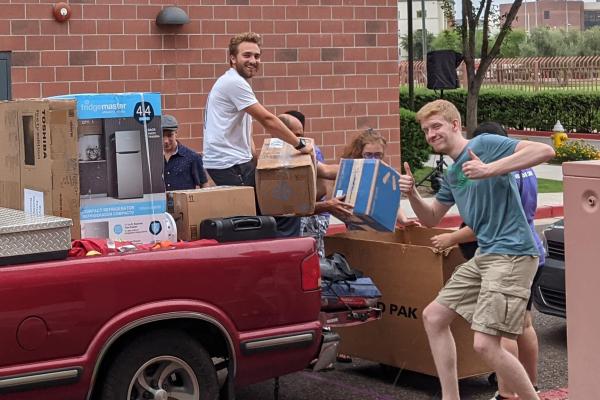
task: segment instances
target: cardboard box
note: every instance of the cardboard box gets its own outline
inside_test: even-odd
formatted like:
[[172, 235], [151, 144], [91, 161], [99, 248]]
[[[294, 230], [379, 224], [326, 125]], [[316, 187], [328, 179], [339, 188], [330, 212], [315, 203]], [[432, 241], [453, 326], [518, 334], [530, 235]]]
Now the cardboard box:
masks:
[[345, 202], [354, 206], [353, 217], [344, 222], [364, 230], [391, 231], [395, 230], [397, 215], [400, 204], [401, 193], [398, 182], [400, 176], [398, 172], [382, 161], [374, 159], [342, 159], [340, 165], [333, 192], [336, 197], [345, 195]]
[[213, 218], [220, 218], [238, 216], [256, 216], [256, 210], [254, 190], [252, 187], [217, 186], [208, 188], [167, 192], [168, 204], [168, 210], [175, 220], [177, 228], [178, 239], [187, 241], [199, 239], [199, 225], [204, 219]]
[[[76, 94], [56, 97], [76, 100], [78, 123], [78, 150], [81, 202], [80, 213], [82, 229], [82, 237], [109, 237], [116, 240], [133, 240], [137, 242], [153, 242], [157, 237], [149, 231], [146, 240], [134, 229], [129, 229], [128, 217], [139, 220], [141, 224], [154, 221], [153, 216], [159, 216], [166, 212], [166, 201], [164, 183], [162, 176], [164, 164], [162, 144], [161, 116], [161, 101], [159, 93], [117, 93], [115, 94]], [[126, 234], [132, 231], [131, 238]]]
[[[422, 310], [434, 299], [457, 265], [465, 261], [458, 248], [454, 246], [448, 254], [437, 253], [430, 245], [430, 237], [449, 230], [413, 227], [393, 233], [354, 231], [325, 238], [326, 254], [336, 251], [345, 255], [352, 267], [362, 271], [365, 275], [371, 277], [383, 295], [379, 306], [384, 312], [381, 320], [353, 327], [336, 330], [342, 335], [341, 352], [380, 363], [434, 376], [436, 371], [422, 320]], [[473, 350], [473, 334], [468, 323], [460, 317], [454, 321], [451, 328], [456, 342], [458, 361], [458, 377], [463, 378], [488, 373], [489, 369]]]
[[71, 237], [75, 239], [80, 237], [79, 209], [79, 179], [77, 161], [77, 127], [74, 100], [25, 99], [0, 103], [0, 130], [3, 135], [3, 144], [0, 148], [0, 158], [4, 166], [0, 169], [0, 206], [21, 210], [38, 215], [52, 215], [72, 219]]
[[316, 169], [314, 156], [298, 152], [290, 145], [279, 139], [265, 139], [258, 161], [256, 172], [256, 185], [257, 197], [261, 213], [265, 215], [313, 215], [316, 199]]

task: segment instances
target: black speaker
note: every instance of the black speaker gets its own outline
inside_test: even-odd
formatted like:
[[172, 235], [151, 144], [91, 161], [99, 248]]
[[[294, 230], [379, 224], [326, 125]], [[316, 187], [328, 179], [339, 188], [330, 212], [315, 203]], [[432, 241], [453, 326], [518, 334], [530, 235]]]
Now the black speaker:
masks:
[[455, 89], [460, 87], [456, 69], [459, 66], [463, 59], [463, 55], [452, 50], [436, 50], [427, 53], [427, 88], [435, 90], [440, 89]]

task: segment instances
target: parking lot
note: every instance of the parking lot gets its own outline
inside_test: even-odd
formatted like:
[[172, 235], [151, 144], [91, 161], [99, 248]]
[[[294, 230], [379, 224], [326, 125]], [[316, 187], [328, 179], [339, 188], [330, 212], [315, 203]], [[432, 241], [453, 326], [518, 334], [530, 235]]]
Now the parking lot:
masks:
[[[352, 364], [336, 364], [335, 370], [318, 373], [304, 371], [280, 378], [279, 400], [424, 400], [439, 399], [439, 386], [437, 378], [392, 368], [387, 368], [376, 363], [364, 360], [354, 359]], [[540, 344], [539, 385], [543, 393], [554, 389], [567, 387], [566, 320], [541, 314], [534, 311], [536, 328]], [[480, 376], [461, 380], [461, 398], [472, 400], [488, 400], [493, 396], [495, 389], [488, 383], [487, 376]], [[273, 399], [273, 380], [244, 388], [238, 392], [237, 400], [260, 400]], [[411, 340], [398, 331], [398, 341]], [[556, 400], [561, 397], [551, 397]]]

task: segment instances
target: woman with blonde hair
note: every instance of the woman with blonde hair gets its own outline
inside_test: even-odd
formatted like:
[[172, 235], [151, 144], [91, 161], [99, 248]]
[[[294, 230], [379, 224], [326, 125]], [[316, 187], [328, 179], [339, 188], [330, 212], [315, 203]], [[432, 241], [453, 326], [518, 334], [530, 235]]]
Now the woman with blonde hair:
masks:
[[368, 128], [354, 138], [347, 147], [343, 153], [342, 158], [357, 159], [363, 158], [370, 159], [384, 159], [387, 143], [386, 139], [380, 134], [372, 128]]

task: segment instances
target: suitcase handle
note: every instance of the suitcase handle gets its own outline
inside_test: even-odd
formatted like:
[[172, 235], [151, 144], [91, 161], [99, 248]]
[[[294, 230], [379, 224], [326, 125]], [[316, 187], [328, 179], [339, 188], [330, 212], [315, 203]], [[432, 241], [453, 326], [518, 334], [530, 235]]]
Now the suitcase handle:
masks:
[[260, 218], [254, 217], [240, 217], [238, 218], [232, 218], [233, 231], [237, 231], [254, 230], [262, 227], [262, 223]]

